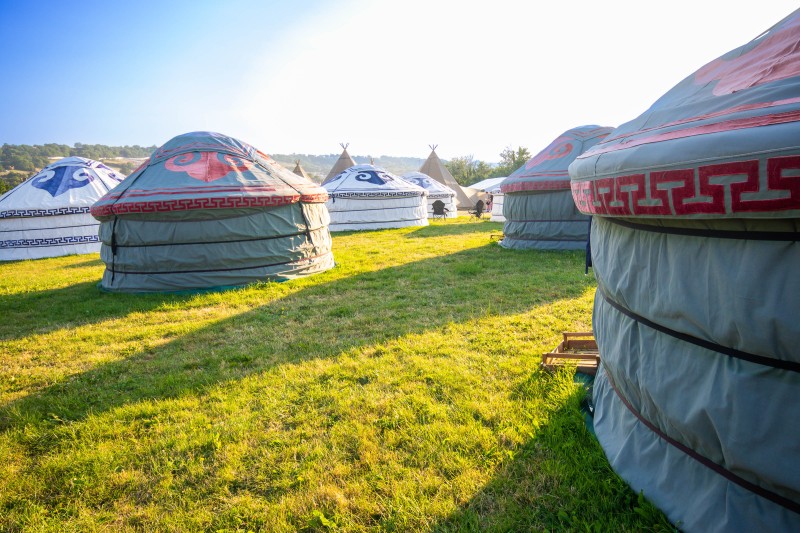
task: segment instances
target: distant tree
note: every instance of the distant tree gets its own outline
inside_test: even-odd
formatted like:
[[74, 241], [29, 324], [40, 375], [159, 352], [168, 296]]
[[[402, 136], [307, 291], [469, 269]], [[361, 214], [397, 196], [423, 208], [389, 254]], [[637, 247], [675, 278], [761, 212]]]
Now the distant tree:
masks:
[[475, 158], [471, 155], [452, 158], [444, 164], [459, 184], [466, 186], [488, 178], [493, 171], [493, 167], [486, 162], [474, 159]]
[[120, 164], [119, 171], [120, 173], [126, 176], [130, 175], [135, 169], [135, 167], [132, 163], [128, 162], [126, 162], [121, 165]]
[[511, 146], [507, 146], [500, 154], [501, 162], [493, 171], [494, 177], [504, 176], [508, 176], [527, 162], [531, 157], [531, 155], [527, 148], [519, 146], [515, 151]]

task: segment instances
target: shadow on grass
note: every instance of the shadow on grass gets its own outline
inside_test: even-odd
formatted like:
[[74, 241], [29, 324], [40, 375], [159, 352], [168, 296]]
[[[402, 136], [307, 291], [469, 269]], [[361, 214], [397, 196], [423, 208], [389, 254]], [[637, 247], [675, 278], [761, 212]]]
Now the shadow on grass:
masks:
[[[578, 256], [564, 255], [559, 258], [576, 273], [566, 282], [563, 268], [539, 261], [535, 252], [511, 261], [496, 247], [483, 247], [313, 285], [257, 308], [223, 320], [159, 346], [138, 352], [127, 358], [102, 365], [0, 407], [0, 428], [3, 432], [46, 421], [75, 421], [132, 402], [173, 398], [202, 391], [217, 383], [240, 379], [279, 365], [335, 356], [353, 348], [370, 345], [483, 316], [485, 312], [480, 306], [466, 305], [477, 294], [492, 294], [491, 310], [494, 315], [516, 314], [551, 301], [580, 296], [589, 284], [582, 277]], [[97, 302], [79, 303], [94, 286], [86, 283], [33, 297], [22, 295], [16, 305], [42, 306], [61, 299], [77, 304], [74, 309], [67, 303], [62, 321], [79, 322], [84, 304], [95, 308]], [[104, 318], [150, 309], [175, 296], [146, 296], [102, 295], [115, 302], [100, 312]]]
[[449, 222], [445, 223], [433, 222], [428, 226], [420, 227], [406, 234], [406, 238], [422, 238], [446, 236], [471, 234], [476, 233], [497, 233], [502, 231], [502, 225], [497, 223], [491, 223], [487, 220], [481, 221], [474, 221], [470, 222], [466, 221]]
[[[452, 533], [498, 531], [675, 531], [664, 515], [640, 495], [636, 494], [611, 468], [600, 445], [586, 424], [580, 403], [585, 394], [585, 387], [578, 386], [566, 399], [554, 399], [564, 404], [532, 433], [529, 440], [515, 451], [513, 458], [505, 461], [497, 470], [493, 478], [472, 498], [444, 520], [432, 527], [432, 531]], [[535, 382], [534, 387], [547, 390], [553, 377], [547, 373], [536, 371], [518, 388], [523, 390]]]
[[97, 267], [105, 265], [96, 254], [94, 258], [89, 258], [83, 261], [77, 263], [73, 263], [59, 267], [62, 269], [74, 269], [92, 267]]
[[[0, 316], [10, 318], [0, 322], [0, 340], [10, 340], [34, 334], [43, 334], [67, 327], [78, 327], [88, 324], [125, 316], [131, 313], [151, 311], [167, 302], [183, 301], [191, 297], [186, 295], [162, 294], [146, 294], [136, 295], [104, 293], [97, 288], [97, 280], [93, 280], [55, 289], [18, 293], [0, 298]], [[73, 268], [88, 265], [80, 263]]]

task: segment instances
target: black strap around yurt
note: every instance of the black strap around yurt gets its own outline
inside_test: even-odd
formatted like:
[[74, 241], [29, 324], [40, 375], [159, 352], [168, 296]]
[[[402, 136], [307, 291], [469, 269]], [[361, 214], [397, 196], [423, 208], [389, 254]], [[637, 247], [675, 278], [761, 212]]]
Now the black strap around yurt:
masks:
[[631, 222], [627, 220], [623, 220], [609, 217], [604, 219], [610, 222], [620, 226], [641, 231], [686, 236], [725, 239], [752, 240], [761, 241], [772, 241], [793, 242], [800, 241], [800, 232], [794, 231], [789, 232], [755, 231], [722, 230], [683, 228], [651, 225]]
[[696, 461], [735, 484], [790, 511], [800, 514], [800, 503], [792, 500], [753, 483], [739, 476], [717, 463], [671, 437], [642, 415], [628, 400], [617, 387], [610, 373], [607, 370], [605, 374], [612, 389], [625, 406], [638, 420], [659, 437]]
[[778, 369], [800, 373], [800, 362], [782, 360], [741, 351], [674, 330], [654, 322], [632, 311], [610, 297], [602, 287], [598, 286], [598, 292], [608, 304], [635, 321], [655, 330], [678, 339], [721, 354], [753, 363]]

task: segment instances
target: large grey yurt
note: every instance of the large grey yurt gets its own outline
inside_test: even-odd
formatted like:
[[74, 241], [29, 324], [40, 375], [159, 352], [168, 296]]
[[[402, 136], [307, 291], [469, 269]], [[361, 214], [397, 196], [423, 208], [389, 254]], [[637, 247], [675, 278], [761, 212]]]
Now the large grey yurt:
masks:
[[589, 228], [589, 217], [579, 212], [574, 204], [570, 190], [568, 167], [575, 158], [611, 132], [611, 128], [590, 125], [573, 128], [563, 133], [548, 146], [505, 179], [501, 184], [503, 217], [505, 218], [504, 236], [500, 243], [503, 247], [513, 249], [581, 250], [586, 248]]
[[98, 223], [89, 212], [92, 205], [104, 194], [118, 185], [125, 178], [100, 162], [79, 157], [67, 157], [53, 163], [0, 197], [0, 260], [23, 260], [76, 254], [97, 253], [100, 249], [98, 234]]
[[175, 137], [154, 152], [148, 160], [119, 186], [98, 200], [90, 212], [100, 221], [101, 257], [107, 266], [100, 287], [110, 291], [135, 292], [193, 290], [238, 286], [262, 280], [283, 280], [320, 272], [333, 267], [328, 213], [324, 203], [329, 198], [324, 189], [294, 174], [248, 144], [218, 133], [194, 132]]
[[327, 204], [331, 219], [330, 226], [331, 231], [368, 230], [428, 225], [427, 212], [427, 191], [381, 168], [368, 164], [352, 166], [323, 184], [330, 197]]
[[675, 525], [688, 532], [800, 531], [800, 430], [797, 407], [800, 390], [800, 75], [800, 10], [749, 43], [709, 63], [676, 85], [639, 117], [623, 125], [576, 160], [570, 167], [573, 196], [582, 213], [593, 215], [592, 252], [597, 283], [593, 324], [602, 362], [594, 386], [595, 432], [613, 468], [634, 488], [662, 509]]

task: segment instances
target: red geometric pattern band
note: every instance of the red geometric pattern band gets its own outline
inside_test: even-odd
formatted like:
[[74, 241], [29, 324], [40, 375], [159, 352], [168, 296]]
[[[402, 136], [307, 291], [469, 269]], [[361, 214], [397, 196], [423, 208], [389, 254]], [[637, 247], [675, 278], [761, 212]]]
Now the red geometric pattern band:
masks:
[[[727, 215], [739, 213], [761, 213], [800, 210], [800, 156], [768, 158], [765, 165], [758, 160], [751, 160], [709, 165], [693, 168], [659, 171], [576, 182], [571, 183], [573, 198], [579, 210], [586, 214], [620, 216], [650, 216]], [[766, 180], [762, 175], [762, 169], [766, 170]]]

